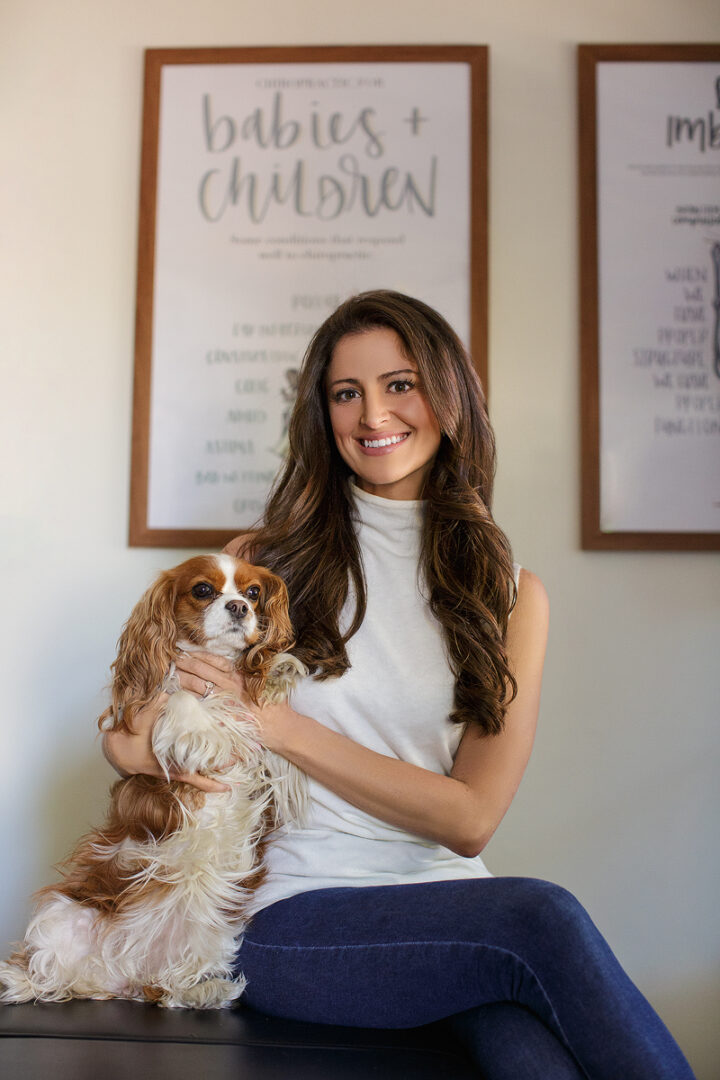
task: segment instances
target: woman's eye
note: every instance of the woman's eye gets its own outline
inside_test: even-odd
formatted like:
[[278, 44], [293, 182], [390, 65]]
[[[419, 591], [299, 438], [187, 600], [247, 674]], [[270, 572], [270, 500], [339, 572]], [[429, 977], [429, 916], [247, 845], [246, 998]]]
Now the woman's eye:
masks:
[[260, 594], [260, 588], [257, 586], [251, 586], [246, 590], [245, 594], [247, 598], [254, 602], [257, 600]]
[[202, 582], [193, 586], [191, 592], [194, 597], [200, 599], [204, 599], [214, 595], [214, 589], [208, 582]]
[[336, 403], [340, 403], [352, 400], [357, 396], [357, 391], [353, 388], [344, 388], [334, 392], [333, 399]]
[[405, 393], [415, 388], [416, 384], [411, 380], [402, 379], [404, 380], [395, 380], [388, 385], [389, 391], [393, 393]]

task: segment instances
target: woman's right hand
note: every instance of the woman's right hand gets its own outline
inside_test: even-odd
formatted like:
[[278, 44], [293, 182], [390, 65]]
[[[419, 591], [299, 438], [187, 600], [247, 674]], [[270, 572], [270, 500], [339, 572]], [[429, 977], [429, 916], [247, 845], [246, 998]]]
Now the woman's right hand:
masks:
[[[168, 699], [167, 693], [161, 693], [155, 700], [133, 716], [133, 731], [111, 730], [105, 732], [103, 738], [103, 751], [107, 760], [121, 776], [126, 777], [140, 773], [160, 777], [165, 775], [152, 751], [152, 730]], [[186, 782], [203, 791], [211, 793], [229, 791], [228, 786], [198, 773], [170, 773], [171, 779]]]

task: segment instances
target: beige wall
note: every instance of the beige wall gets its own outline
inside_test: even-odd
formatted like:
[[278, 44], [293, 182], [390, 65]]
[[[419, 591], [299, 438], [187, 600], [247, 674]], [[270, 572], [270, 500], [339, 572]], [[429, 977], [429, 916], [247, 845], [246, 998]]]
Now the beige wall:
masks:
[[179, 553], [126, 548], [142, 51], [145, 46], [405, 42], [488, 43], [491, 47], [491, 404], [501, 450], [496, 513], [513, 540], [518, 559], [543, 576], [552, 598], [553, 624], [538, 744], [523, 788], [487, 854], [493, 872], [550, 877], [575, 891], [678, 1038], [702, 1080], [718, 1077], [720, 981], [717, 965], [718, 616], [720, 561], [716, 554], [582, 553], [578, 546], [578, 339], [574, 47], [577, 42], [720, 40], [718, 0], [394, 0], [349, 4], [336, 0], [203, 0], [4, 0], [0, 14], [2, 145], [2, 571], [4, 611], [0, 677], [4, 694], [0, 847], [7, 867], [0, 899], [0, 943], [22, 933], [29, 895], [82, 829], [99, 818], [110, 774], [91, 735], [119, 628], [156, 568], [176, 561]]

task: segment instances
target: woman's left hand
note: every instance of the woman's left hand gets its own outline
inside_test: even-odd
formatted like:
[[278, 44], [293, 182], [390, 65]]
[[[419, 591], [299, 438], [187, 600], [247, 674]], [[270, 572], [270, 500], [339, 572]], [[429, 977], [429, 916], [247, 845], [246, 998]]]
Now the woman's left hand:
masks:
[[201, 698], [222, 693], [230, 693], [241, 707], [252, 713], [259, 721], [263, 744], [270, 750], [283, 755], [287, 736], [294, 727], [297, 735], [297, 727], [305, 718], [296, 713], [287, 702], [255, 705], [248, 696], [242, 675], [238, 673], [231, 661], [208, 653], [191, 653], [181, 652], [176, 657], [175, 666], [181, 688], [190, 692]]
[[175, 660], [176, 671], [181, 688], [202, 698], [221, 693], [229, 693], [244, 707], [252, 711], [252, 704], [247, 695], [243, 678], [237, 671], [233, 663], [225, 658], [202, 652], [195, 653], [179, 652]]

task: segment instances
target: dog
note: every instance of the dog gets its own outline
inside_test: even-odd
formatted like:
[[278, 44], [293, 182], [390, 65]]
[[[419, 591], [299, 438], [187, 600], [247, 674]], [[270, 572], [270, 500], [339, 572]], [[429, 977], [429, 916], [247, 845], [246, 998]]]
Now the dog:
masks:
[[[120, 998], [154, 1002], [164, 1007], [223, 1008], [242, 996], [246, 979], [232, 967], [250, 899], [263, 877], [262, 855], [267, 835], [284, 822], [303, 820], [306, 778], [295, 767], [263, 748], [256, 718], [227, 694], [211, 695], [211, 682], [203, 699], [180, 688], [172, 663], [179, 650], [208, 652], [231, 660], [242, 674], [252, 702], [283, 700], [305, 669], [288, 651], [293, 644], [285, 584], [271, 572], [227, 555], [196, 556], [161, 575], [137, 604], [123, 630], [113, 668], [111, 704], [98, 721], [101, 730], [132, 730], [132, 719], [163, 690], [170, 695], [152, 731], [152, 748], [165, 776], [132, 775], [115, 783], [105, 826], [83, 837], [65, 864], [61, 883], [42, 889], [23, 943], [0, 969], [0, 1002], [63, 1001], [73, 998]], [[205, 793], [170, 776], [195, 772], [218, 778], [231, 787], [227, 793]]]

